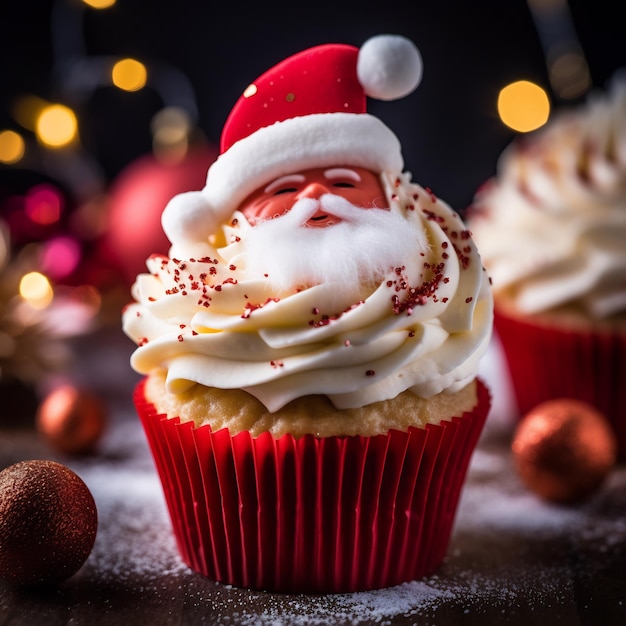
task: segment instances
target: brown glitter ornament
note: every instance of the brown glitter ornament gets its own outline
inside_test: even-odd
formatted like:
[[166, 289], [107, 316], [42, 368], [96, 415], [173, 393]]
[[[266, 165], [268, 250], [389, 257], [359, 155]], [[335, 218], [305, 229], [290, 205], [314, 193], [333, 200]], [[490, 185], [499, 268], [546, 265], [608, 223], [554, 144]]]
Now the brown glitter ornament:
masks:
[[519, 424], [513, 439], [512, 448], [517, 471], [527, 487], [546, 500], [564, 503], [579, 501], [590, 495], [601, 485], [616, 462], [617, 449], [615, 437], [604, 415], [587, 403], [575, 399], [561, 398], [541, 403], [528, 413]]
[[39, 407], [36, 418], [36, 425], [39, 432], [52, 447], [61, 452], [70, 455], [87, 453], [92, 451], [99, 440], [105, 428], [106, 422], [106, 415], [101, 401], [96, 395], [88, 391], [66, 383], [49, 393]]
[[85, 483], [71, 469], [57, 462], [42, 460], [21, 461], [6, 468], [0, 474], [0, 578], [15, 585], [37, 585], [58, 583], [68, 578], [78, 571], [89, 555], [94, 545], [98, 525], [96, 505], [92, 495]]

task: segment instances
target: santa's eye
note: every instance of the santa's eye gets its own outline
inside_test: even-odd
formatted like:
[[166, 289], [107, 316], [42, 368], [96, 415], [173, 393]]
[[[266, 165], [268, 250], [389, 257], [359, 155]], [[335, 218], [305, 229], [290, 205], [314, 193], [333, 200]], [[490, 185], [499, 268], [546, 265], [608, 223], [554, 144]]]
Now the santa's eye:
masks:
[[296, 192], [298, 190], [294, 187], [287, 187], [283, 188], [280, 188], [274, 191], [272, 195], [277, 195]]
[[338, 182], [333, 183], [334, 188], [335, 187], [346, 188], [353, 188], [356, 186], [352, 183], [347, 181], [340, 181]]

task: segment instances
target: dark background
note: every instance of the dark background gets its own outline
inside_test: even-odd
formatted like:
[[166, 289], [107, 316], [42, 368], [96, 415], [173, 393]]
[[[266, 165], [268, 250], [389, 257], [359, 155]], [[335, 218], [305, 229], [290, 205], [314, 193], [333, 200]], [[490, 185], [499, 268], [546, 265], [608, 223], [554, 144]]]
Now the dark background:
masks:
[[[66, 103], [78, 111], [83, 149], [98, 163], [109, 182], [130, 162], [151, 149], [150, 118], [165, 104], [180, 104], [197, 113], [197, 126], [215, 147], [228, 112], [243, 89], [264, 71], [287, 56], [312, 45], [334, 41], [359, 45], [374, 33], [400, 33], [415, 41], [424, 59], [424, 77], [416, 92], [404, 99], [389, 103], [373, 102], [369, 111], [382, 118], [397, 134], [402, 142], [406, 168], [417, 182], [430, 187], [462, 213], [477, 187], [495, 170], [496, 158], [516, 134], [500, 122], [496, 110], [497, 93], [506, 83], [523, 78], [537, 82], [547, 90], [556, 107], [563, 105], [550, 91], [543, 48], [526, 0], [422, 0], [371, 3], [318, 0], [313, 2], [285, 2], [186, 0], [118, 0], [114, 7], [99, 11], [86, 8], [77, 0], [1, 1], [0, 6], [0, 128], [18, 128], [10, 112], [16, 96], [27, 93]], [[617, 69], [626, 66], [626, 39], [618, 3], [611, 0], [573, 0], [567, 3], [595, 85], [602, 88]], [[166, 88], [152, 83], [139, 92], [127, 93], [84, 78], [82, 88], [68, 85], [69, 68], [77, 58], [94, 62], [110, 55], [135, 57], [145, 62], [152, 77], [171, 78]]]

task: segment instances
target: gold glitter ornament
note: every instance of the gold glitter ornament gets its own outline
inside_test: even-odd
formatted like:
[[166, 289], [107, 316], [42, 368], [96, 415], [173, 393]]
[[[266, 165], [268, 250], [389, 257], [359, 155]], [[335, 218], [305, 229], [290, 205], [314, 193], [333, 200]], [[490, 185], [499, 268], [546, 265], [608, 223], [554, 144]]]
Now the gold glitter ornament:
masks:
[[518, 425], [512, 443], [512, 450], [517, 471], [525, 485], [542, 498], [553, 502], [570, 503], [582, 500], [596, 491], [606, 478], [616, 462], [617, 449], [615, 437], [604, 415], [585, 402], [567, 398], [561, 398], [541, 403], [528, 413]]

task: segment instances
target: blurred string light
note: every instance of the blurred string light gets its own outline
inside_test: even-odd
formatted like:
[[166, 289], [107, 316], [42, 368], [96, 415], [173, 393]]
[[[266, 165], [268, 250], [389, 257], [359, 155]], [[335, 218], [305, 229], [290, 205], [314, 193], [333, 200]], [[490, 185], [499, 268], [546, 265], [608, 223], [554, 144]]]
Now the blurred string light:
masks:
[[51, 104], [43, 108], [37, 117], [35, 127], [37, 139], [43, 144], [52, 148], [59, 148], [67, 146], [71, 144], [77, 140], [78, 132], [78, 122], [75, 114], [72, 109], [62, 104]]
[[[40, 146], [51, 149], [57, 149], [69, 147], [79, 148], [79, 139], [78, 118], [73, 109], [66, 105], [61, 103], [50, 102], [38, 96], [27, 94], [18, 97], [14, 100], [11, 111], [13, 119], [24, 129], [34, 134]], [[31, 153], [30, 165], [43, 159], [37, 159]], [[26, 148], [19, 157], [23, 157]], [[86, 172], [82, 172], [83, 177]]]
[[559, 99], [566, 100], [571, 100], [582, 97], [590, 88], [592, 84], [589, 67], [575, 30], [571, 13], [566, 0], [527, 0], [544, 52], [550, 84], [555, 96]]
[[508, 85], [500, 91], [497, 103], [498, 112], [502, 122], [517, 132], [530, 132], [540, 127], [546, 123], [550, 114], [550, 102], [545, 90], [538, 85], [529, 81], [521, 80]]
[[188, 152], [193, 125], [188, 113], [180, 107], [166, 107], [156, 114], [151, 121], [151, 129], [153, 140], [153, 152], [156, 158], [164, 162], [174, 162], [181, 161]]
[[136, 59], [130, 58], [126, 58], [118, 61], [114, 64], [111, 73], [112, 82], [117, 87], [123, 90], [131, 92], [139, 90], [145, 86], [147, 82], [147, 71], [145, 65]]
[[82, 0], [84, 4], [92, 8], [97, 9], [104, 9], [112, 7], [116, 2], [116, 0]]
[[40, 262], [42, 271], [48, 276], [57, 281], [61, 281], [68, 277], [76, 270], [81, 259], [81, 251], [80, 246], [75, 238], [63, 235], [48, 240], [42, 246], [40, 253]]
[[52, 185], [48, 184], [40, 184], [30, 188], [24, 196], [24, 211], [29, 219], [36, 224], [45, 226], [57, 223], [60, 219], [64, 203], [62, 196], [58, 189]]
[[32, 271], [24, 275], [21, 279], [19, 285], [19, 295], [33, 307], [37, 309], [43, 309], [49, 306], [52, 302], [54, 293], [51, 285], [47, 277], [41, 273], [36, 271]]
[[0, 162], [8, 165], [18, 163], [24, 155], [25, 151], [25, 143], [23, 137], [17, 132], [10, 130], [0, 131]]

